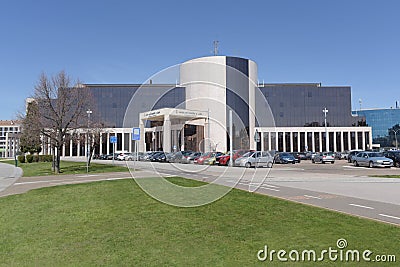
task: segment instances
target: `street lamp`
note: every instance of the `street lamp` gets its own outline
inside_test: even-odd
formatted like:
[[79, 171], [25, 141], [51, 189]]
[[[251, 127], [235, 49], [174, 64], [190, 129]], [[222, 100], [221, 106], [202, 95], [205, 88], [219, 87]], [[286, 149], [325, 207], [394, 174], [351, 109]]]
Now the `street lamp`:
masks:
[[328, 146], [327, 139], [328, 141], [327, 137], [328, 139], [327, 132], [327, 119], [326, 121], [328, 110], [327, 111], [326, 107], [321, 111], [324, 113], [324, 117], [325, 133], [325, 141], [326, 151], [327, 151], [330, 149], [326, 146]]
[[87, 169], [87, 174], [89, 171], [89, 165], [90, 149], [90, 145], [89, 134], [90, 120], [90, 116], [92, 113], [92, 112], [89, 108], [86, 112], [88, 116], [87, 129], [87, 167], [86, 165]]
[[399, 130], [400, 132], [400, 128], [396, 130], [392, 129], [390, 130], [394, 132], [395, 136], [395, 137], [396, 151], [398, 148], [397, 133]]

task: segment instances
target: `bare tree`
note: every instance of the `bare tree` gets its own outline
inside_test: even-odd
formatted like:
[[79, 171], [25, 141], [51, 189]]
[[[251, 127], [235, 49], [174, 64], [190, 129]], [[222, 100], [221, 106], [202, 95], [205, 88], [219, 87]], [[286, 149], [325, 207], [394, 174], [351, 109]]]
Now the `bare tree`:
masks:
[[91, 98], [89, 92], [85, 87], [81, 86], [79, 80], [72, 82], [70, 78], [63, 70], [56, 75], [49, 77], [44, 73], [41, 74], [38, 82], [35, 87], [34, 94], [34, 98], [38, 105], [38, 109], [37, 116], [33, 119], [40, 129], [42, 135], [50, 140], [50, 144], [52, 149], [53, 159], [53, 172], [60, 173], [60, 161], [61, 151], [65, 141], [66, 134], [81, 126], [86, 117], [86, 109], [90, 107], [91, 103]]

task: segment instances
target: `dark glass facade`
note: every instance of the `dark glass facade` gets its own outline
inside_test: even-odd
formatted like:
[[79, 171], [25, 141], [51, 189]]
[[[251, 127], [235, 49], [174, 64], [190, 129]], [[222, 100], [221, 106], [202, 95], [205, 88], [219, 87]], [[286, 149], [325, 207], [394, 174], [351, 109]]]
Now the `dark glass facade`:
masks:
[[[175, 85], [154, 85], [148, 84], [144, 86], [142, 85], [107, 85], [85, 84], [86, 88], [88, 88], [93, 99], [94, 104], [93, 117], [92, 115], [93, 121], [104, 123], [106, 127], [113, 127], [117, 128], [128, 127], [133, 127], [138, 125], [138, 120], [139, 112], [143, 112], [163, 108], [176, 108], [174, 107], [184, 108], [185, 94], [185, 89], [181, 87], [175, 87]], [[132, 115], [131, 125], [124, 125], [124, 119], [129, 103], [134, 95], [141, 86], [143, 98], [139, 107], [136, 107], [137, 114]], [[159, 96], [156, 102], [154, 99], [154, 95]], [[153, 96], [146, 99], [146, 94]]]
[[327, 119], [327, 126], [344, 127], [357, 126], [362, 125], [362, 118], [356, 118], [351, 115], [351, 87], [346, 86], [340, 87], [328, 87], [317, 84], [266, 84], [259, 88], [268, 101], [275, 120], [276, 127], [312, 127], [324, 126], [324, 116], [323, 109], [328, 108]]
[[[249, 148], [249, 97], [249, 62], [247, 59], [234, 57], [226, 57], [226, 121], [229, 122], [229, 110], [231, 109], [235, 115], [233, 117], [234, 132], [235, 137], [233, 140], [233, 145], [234, 149]], [[228, 150], [230, 150], [229, 143], [229, 136], [227, 133], [228, 145]]]

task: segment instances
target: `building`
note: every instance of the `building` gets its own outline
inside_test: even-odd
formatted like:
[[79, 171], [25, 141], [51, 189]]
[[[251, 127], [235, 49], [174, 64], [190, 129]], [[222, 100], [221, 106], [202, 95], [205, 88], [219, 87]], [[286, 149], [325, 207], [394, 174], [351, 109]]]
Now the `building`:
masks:
[[0, 123], [0, 156], [1, 158], [5, 158], [14, 157], [19, 150], [19, 136], [21, 129], [20, 123], [18, 121], [8, 120], [1, 120]]
[[[168, 152], [180, 150], [219, 151], [227, 151], [231, 149], [252, 149], [290, 151], [341, 151], [355, 149], [369, 149], [372, 144], [371, 127], [366, 126], [364, 118], [351, 116], [351, 88], [347, 86], [323, 86], [319, 83], [305, 84], [259, 84], [257, 65], [254, 61], [242, 58], [225, 56], [211, 56], [189, 60], [150, 79], [144, 84], [121, 85], [115, 84], [85, 84], [84, 87], [90, 89], [95, 105], [92, 119], [103, 123], [107, 126], [104, 130], [101, 143], [95, 150], [96, 155], [114, 152], [114, 146], [110, 141], [111, 136], [117, 136], [115, 152], [132, 151], [135, 146], [132, 140], [132, 127], [141, 127], [141, 139], [138, 146], [139, 151], [162, 150]], [[70, 138], [63, 152], [63, 156], [84, 156], [86, 152], [84, 138]], [[45, 154], [49, 147], [44, 139]], [[80, 135], [85, 136], [85, 129], [82, 129]], [[256, 143], [256, 135], [261, 141]], [[169, 76], [165, 81], [161, 77]]]
[[395, 137], [397, 137], [397, 133], [400, 135], [400, 130], [395, 134], [395, 131], [399, 128], [398, 126], [400, 123], [400, 109], [396, 102], [396, 108], [376, 109], [363, 109], [356, 111], [352, 112], [354, 116], [361, 116], [365, 117], [366, 122], [372, 129], [372, 135], [373, 143], [378, 145], [382, 147], [389, 147], [395, 145]]

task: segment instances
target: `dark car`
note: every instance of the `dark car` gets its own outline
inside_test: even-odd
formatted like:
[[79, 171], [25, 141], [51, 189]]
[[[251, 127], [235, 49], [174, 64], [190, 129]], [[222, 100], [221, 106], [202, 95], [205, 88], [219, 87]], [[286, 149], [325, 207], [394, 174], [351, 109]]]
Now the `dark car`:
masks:
[[292, 154], [285, 152], [280, 152], [275, 155], [274, 160], [275, 163], [287, 164], [289, 163], [294, 164], [296, 163], [296, 159], [295, 158]]
[[389, 158], [393, 160], [393, 166], [398, 167], [400, 167], [400, 151], [386, 151], [382, 154], [387, 158]]
[[160, 152], [155, 154], [151, 157], [151, 161], [154, 162], [168, 162], [167, 155], [167, 154], [163, 152]]
[[360, 150], [354, 150], [349, 152], [347, 157], [348, 161], [348, 163], [353, 163], [353, 157], [354, 157], [359, 153], [363, 151]]
[[296, 163], [300, 163], [302, 161], [300, 160], [304, 160], [306, 159], [306, 155], [304, 153], [294, 152], [289, 153], [292, 154], [294, 157], [296, 161]]

